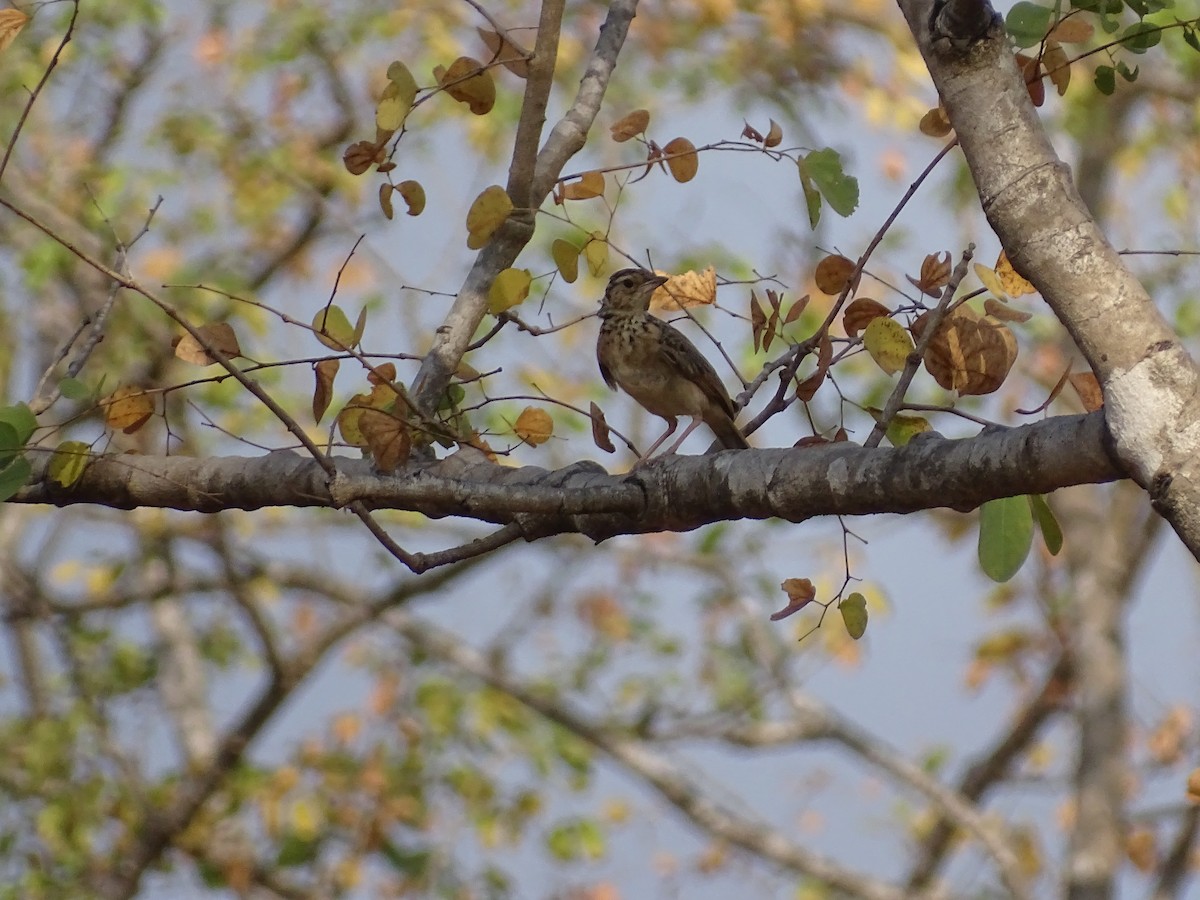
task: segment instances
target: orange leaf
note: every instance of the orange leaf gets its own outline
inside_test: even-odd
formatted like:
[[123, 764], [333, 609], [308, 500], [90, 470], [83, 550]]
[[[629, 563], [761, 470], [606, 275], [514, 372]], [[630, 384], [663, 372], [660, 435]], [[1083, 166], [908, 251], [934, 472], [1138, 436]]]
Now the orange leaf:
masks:
[[521, 440], [532, 446], [537, 446], [546, 442], [553, 435], [553, 420], [544, 410], [531, 406], [525, 408], [514, 423], [513, 431]]
[[906, 276], [911, 283], [925, 294], [934, 297], [940, 297], [941, 289], [948, 283], [951, 271], [949, 250], [942, 253], [928, 254], [922, 262], [919, 279], [915, 279], [910, 276]]
[[1069, 381], [1076, 392], [1084, 407], [1090, 413], [1103, 407], [1103, 394], [1095, 375], [1090, 372], [1073, 373], [1069, 377]]
[[710, 305], [716, 302], [716, 274], [713, 266], [708, 266], [701, 274], [692, 270], [676, 275], [672, 275], [666, 283], [658, 287], [651, 296], [648, 307], [651, 312], [674, 311], [692, 307]]
[[404, 421], [385, 411], [378, 409], [363, 409], [358, 419], [357, 425], [374, 460], [375, 465], [381, 472], [390, 473], [407, 461], [412, 445], [411, 436]]
[[483, 115], [489, 112], [494, 105], [496, 95], [495, 84], [489, 72], [483, 68], [482, 63], [470, 57], [459, 56], [447, 70], [440, 66], [435, 67], [433, 75], [441, 88], [454, 99], [467, 105], [471, 112], [477, 115]]
[[0, 13], [0, 53], [8, 48], [14, 41], [29, 19], [28, 15], [16, 9], [2, 9]]
[[789, 578], [782, 582], [780, 586], [788, 596], [788, 605], [770, 616], [771, 621], [779, 621], [793, 614], [801, 609], [815, 598], [816, 590], [811, 580], [804, 578]]
[[597, 197], [603, 194], [605, 184], [603, 174], [595, 170], [582, 173], [579, 181], [564, 185], [561, 192], [562, 200], [583, 200]]
[[119, 429], [127, 434], [132, 434], [141, 428], [154, 413], [153, 399], [141, 389], [133, 386], [123, 386], [99, 403], [104, 409], [106, 423], [110, 428]]
[[843, 327], [849, 337], [856, 337], [874, 318], [885, 317], [891, 315], [891, 310], [878, 301], [867, 297], [861, 297], [855, 299], [847, 306], [843, 315]]
[[613, 453], [616, 449], [611, 439], [611, 433], [603, 413], [599, 406], [593, 401], [590, 405], [590, 414], [593, 440], [597, 447], [609, 453]]
[[340, 361], [336, 359], [326, 359], [318, 362], [314, 365], [315, 385], [312, 403], [312, 409], [315, 423], [319, 423], [327, 410], [332, 398], [333, 385], [335, 377], [340, 367]]

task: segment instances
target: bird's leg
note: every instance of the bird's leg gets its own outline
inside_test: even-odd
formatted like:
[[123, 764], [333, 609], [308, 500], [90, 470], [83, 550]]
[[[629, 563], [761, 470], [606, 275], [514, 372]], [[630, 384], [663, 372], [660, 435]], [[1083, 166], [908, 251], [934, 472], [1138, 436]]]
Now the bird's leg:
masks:
[[666, 456], [675, 453], [684, 441], [704, 420], [699, 416], [693, 416], [690, 423], [670, 447], [661, 455]]
[[663, 417], [668, 424], [666, 431], [639, 457], [642, 461], [647, 460], [662, 443], [673, 434], [677, 427], [678, 423], [677, 418], [673, 417]]

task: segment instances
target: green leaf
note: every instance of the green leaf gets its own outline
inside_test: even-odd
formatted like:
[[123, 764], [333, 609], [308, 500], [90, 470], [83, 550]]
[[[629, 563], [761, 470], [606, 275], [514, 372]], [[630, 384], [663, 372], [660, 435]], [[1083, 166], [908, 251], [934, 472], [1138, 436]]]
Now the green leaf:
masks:
[[5, 465], [18, 455], [23, 446], [23, 441], [19, 440], [15, 427], [0, 421], [0, 467]]
[[293, 867], [307, 864], [314, 860], [320, 847], [320, 841], [305, 839], [289, 831], [284, 837], [279, 848], [275, 864], [281, 867]]
[[798, 160], [798, 168], [810, 223], [810, 227], [815, 230], [819, 222], [822, 202], [820, 194], [806, 170], [804, 160]]
[[63, 397], [70, 400], [79, 401], [84, 401], [92, 398], [93, 392], [85, 383], [78, 379], [73, 377], [65, 377], [59, 383], [59, 390]]
[[1128, 65], [1122, 61], [1118, 60], [1116, 64], [1116, 72], [1128, 83], [1132, 83], [1136, 81], [1140, 70], [1140, 65], [1130, 69]]
[[1145, 52], [1160, 43], [1162, 36], [1161, 28], [1145, 22], [1138, 22], [1126, 29], [1119, 39], [1124, 47], [1131, 52], [1140, 54]]
[[1115, 69], [1110, 66], [1103, 65], [1097, 67], [1094, 76], [1094, 82], [1097, 89], [1103, 94], [1110, 97], [1115, 91]]
[[1023, 564], [1032, 545], [1033, 531], [1033, 515], [1030, 504], [1022, 495], [989, 501], [981, 505], [978, 551], [981, 568], [988, 577], [998, 582], [1004, 582], [1012, 578]]
[[[0, 407], [0, 424], [6, 424], [12, 427], [15, 433], [18, 447], [24, 446], [37, 427], [37, 420], [27, 405], [23, 403], [18, 403], [12, 406]], [[0, 442], [0, 449], [6, 446]]]
[[901, 447], [907, 444], [918, 434], [932, 430], [932, 426], [926, 418], [918, 416], [898, 415], [893, 417], [886, 430], [886, 436], [893, 447]]
[[1024, 48], [1036, 45], [1043, 39], [1050, 29], [1053, 13], [1053, 9], [1022, 0], [1011, 8], [1005, 20], [1005, 28], [1017, 47]]
[[28, 482], [32, 474], [32, 468], [29, 462], [21, 455], [0, 470], [0, 502], [9, 499], [22, 487]]
[[1041, 531], [1046, 546], [1051, 555], [1057, 556], [1063, 545], [1063, 534], [1060, 526], [1043, 495], [1030, 495], [1029, 500], [1035, 519]]
[[829, 148], [809, 152], [803, 159], [802, 165], [826, 201], [835, 212], [844, 217], [853, 213], [859, 203], [859, 186], [856, 178], [845, 174], [841, 158], [837, 151]]
[[50, 479], [65, 487], [69, 487], [79, 480], [91, 459], [89, 445], [81, 441], [64, 441], [54, 450], [48, 465], [47, 474]]
[[1200, 38], [1197, 34], [1196, 29], [1192, 28], [1183, 28], [1183, 40], [1194, 50], [1200, 53]]
[[848, 633], [854, 640], [860, 639], [865, 633], [868, 622], [868, 615], [865, 596], [857, 591], [841, 600], [838, 606]]
[[563, 239], [557, 239], [552, 243], [551, 254], [557, 269], [566, 283], [574, 283], [578, 276], [578, 259], [580, 251], [575, 245]]

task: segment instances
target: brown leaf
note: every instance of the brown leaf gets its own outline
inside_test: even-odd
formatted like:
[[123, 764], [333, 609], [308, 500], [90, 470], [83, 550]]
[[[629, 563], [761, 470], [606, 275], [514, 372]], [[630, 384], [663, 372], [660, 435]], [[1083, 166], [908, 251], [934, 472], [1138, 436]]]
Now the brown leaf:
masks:
[[680, 183], [686, 183], [694, 178], [698, 170], [698, 155], [692, 142], [684, 137], [677, 137], [666, 144], [662, 149], [663, 154], [667, 157], [666, 163], [674, 179]]
[[[925, 367], [942, 388], [956, 391], [962, 395], [980, 395], [993, 392], [1003, 384], [1017, 356], [1017, 342], [1011, 330], [1001, 322], [991, 317], [980, 317], [966, 306], [961, 306], [945, 318], [929, 343], [924, 356]], [[928, 322], [929, 313], [925, 313], [912, 324], [913, 335], [920, 336]]]
[[500, 62], [507, 69], [515, 75], [523, 79], [528, 77], [528, 59], [532, 55], [506, 36], [491, 30], [477, 27], [477, 31], [492, 55], [490, 62]]
[[1073, 373], [1069, 377], [1069, 381], [1076, 392], [1084, 407], [1089, 413], [1103, 408], [1103, 393], [1095, 375], [1090, 372]]
[[414, 180], [405, 180], [396, 186], [396, 190], [407, 205], [407, 215], [412, 216], [417, 216], [424, 210], [426, 203], [426, 194], [421, 184]]
[[759, 302], [755, 292], [751, 290], [749, 302], [749, 311], [752, 328], [752, 340], [755, 353], [761, 349], [761, 338], [767, 322], [766, 316]]
[[832, 342], [827, 333], [822, 335], [818, 349], [817, 367], [815, 372], [797, 386], [796, 393], [797, 399], [803, 402], [807, 402], [811, 400], [825, 379], [830, 367], [832, 359]]
[[454, 99], [467, 105], [471, 112], [477, 115], [483, 115], [491, 111], [494, 105], [496, 94], [494, 81], [488, 71], [484, 69], [479, 61], [465, 56], [459, 56], [447, 70], [440, 66], [435, 67], [433, 74], [439, 86]]
[[[686, 308], [711, 305], [716, 302], [716, 275], [714, 267], [708, 265], [703, 272], [697, 273], [693, 269], [677, 275], [671, 275], [666, 283], [658, 287], [652, 295], [648, 305], [648, 310], [654, 313], [680, 310]], [[660, 272], [656, 274], [667, 274]]]
[[385, 411], [379, 409], [369, 408], [361, 411], [357, 424], [378, 470], [384, 473], [393, 472], [408, 460], [412, 444], [411, 436], [404, 421]]
[[951, 272], [950, 260], [951, 256], [948, 250], [941, 253], [928, 254], [922, 262], [919, 279], [915, 279], [910, 276], [906, 276], [910, 282], [924, 294], [934, 297], [940, 297], [941, 289], [948, 283]]
[[382, 163], [385, 158], [383, 147], [371, 141], [359, 141], [347, 147], [343, 155], [343, 163], [348, 172], [354, 175], [361, 175], [375, 163]]
[[848, 304], [843, 314], [843, 328], [848, 336], [855, 337], [875, 318], [890, 316], [891, 310], [880, 302], [868, 297], [859, 297]]
[[819, 290], [830, 296], [839, 295], [847, 285], [856, 268], [856, 264], [844, 256], [838, 255], [831, 255], [824, 258], [818, 263], [814, 276], [814, 280]]
[[1040, 107], [1044, 104], [1045, 96], [1045, 89], [1042, 77], [1043, 73], [1040, 60], [1021, 53], [1015, 54], [1018, 67], [1025, 79], [1028, 94], [1034, 107]]
[[546, 442], [553, 435], [553, 420], [544, 410], [531, 406], [525, 408], [518, 417], [513, 427], [514, 433], [523, 441], [532, 446], [537, 446]]
[[810, 297], [806, 294], [793, 303], [783, 321], [784, 326], [794, 323], [802, 314], [810, 301]]
[[801, 609], [815, 598], [816, 590], [811, 580], [804, 578], [789, 578], [782, 582], [780, 586], [788, 596], [788, 604], [782, 609], [774, 613], [770, 617], [771, 621], [779, 621], [793, 614]]
[[1088, 41], [1094, 33], [1094, 27], [1085, 19], [1078, 15], [1073, 15], [1058, 22], [1047, 36], [1061, 43], [1083, 43]]
[[615, 142], [625, 142], [640, 134], [644, 133], [649, 124], [650, 116], [649, 111], [645, 109], [636, 109], [617, 120], [610, 128], [610, 134]]
[[16, 9], [2, 9], [0, 13], [0, 52], [6, 50], [14, 41], [29, 19], [28, 15]]
[[367, 380], [372, 386], [389, 385], [395, 381], [397, 372], [396, 365], [392, 362], [386, 362], [376, 366], [367, 372]]
[[224, 322], [218, 322], [200, 326], [196, 330], [202, 341], [188, 333], [183, 335], [173, 342], [175, 356], [184, 361], [203, 366], [212, 365], [218, 361], [207, 352], [206, 345], [232, 359], [241, 355], [240, 347], [232, 326]]
[[782, 140], [782, 128], [771, 118], [768, 134], [763, 139], [764, 147], [771, 148], [778, 146]]
[[993, 297], [987, 297], [984, 302], [985, 313], [1001, 321], [1024, 323], [1032, 318], [1032, 313], [1015, 309], [1007, 304]]
[[604, 191], [605, 184], [603, 174], [595, 169], [582, 174], [579, 181], [564, 185], [561, 192], [562, 200], [583, 200], [601, 196]]
[[939, 105], [925, 113], [919, 122], [919, 131], [924, 135], [937, 138], [949, 136], [953, 129], [944, 107]]
[[319, 424], [330, 404], [332, 397], [334, 379], [340, 367], [340, 361], [336, 359], [325, 359], [314, 364], [315, 384], [312, 405], [314, 422]]
[[394, 216], [394, 210], [391, 196], [394, 189], [393, 185], [389, 182], [382, 182], [379, 188], [379, 201], [381, 209], [386, 219], [392, 220]]
[[761, 143], [765, 140], [764, 136], [756, 129], [747, 122], [746, 121], [741, 137], [760, 143]]
[[121, 387], [108, 397], [100, 401], [100, 406], [104, 409], [105, 421], [108, 427], [120, 430], [127, 434], [132, 434], [141, 428], [154, 413], [154, 403], [150, 396], [138, 387], [128, 385]]
[[825, 445], [832, 443], [829, 439], [819, 435], [810, 435], [797, 440], [793, 445], [794, 449], [810, 447], [812, 446]]
[[1059, 96], [1065, 95], [1070, 82], [1070, 61], [1066, 53], [1057, 41], [1047, 38], [1042, 56], [1042, 62], [1049, 78], [1056, 88]]
[[611, 438], [611, 433], [603, 412], [593, 400], [590, 405], [590, 415], [593, 440], [597, 447], [608, 453], [614, 453], [616, 449]]

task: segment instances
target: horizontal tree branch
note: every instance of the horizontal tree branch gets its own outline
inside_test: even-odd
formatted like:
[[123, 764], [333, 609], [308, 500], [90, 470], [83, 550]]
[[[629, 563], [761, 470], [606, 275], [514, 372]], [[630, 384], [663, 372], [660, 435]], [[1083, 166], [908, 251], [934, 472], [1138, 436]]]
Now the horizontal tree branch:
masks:
[[417, 511], [433, 518], [456, 516], [486, 522], [518, 525], [526, 541], [561, 533], [582, 533], [598, 541], [620, 534], [691, 530], [716, 521], [775, 518], [796, 522], [819, 516], [906, 513], [935, 507], [968, 511], [993, 498], [1047, 492], [1070, 485], [1107, 482], [1125, 477], [1112, 455], [1102, 414], [1056, 417], [1014, 428], [988, 428], [972, 439], [948, 439], [931, 432], [900, 448], [866, 448], [847, 442], [796, 449], [769, 449], [662, 458], [624, 475], [611, 475], [595, 462], [580, 462], [554, 472], [535, 467], [510, 468], [484, 462], [466, 462], [466, 453], [390, 475], [375, 474], [367, 461], [333, 456], [339, 475], [331, 480], [314, 460], [285, 450], [258, 457], [187, 458], [127, 455], [96, 457], [77, 482], [67, 489], [46, 478], [46, 458], [36, 461], [33, 482], [12, 498], [17, 502], [67, 506], [89, 502], [122, 509], [150, 507], [206, 512], [279, 506], [339, 508], [360, 500], [372, 508]]

